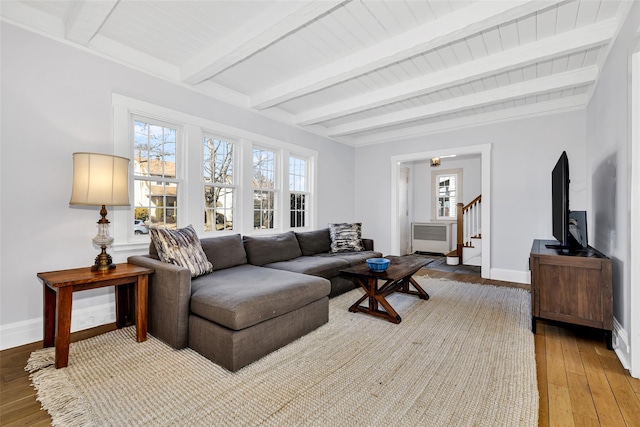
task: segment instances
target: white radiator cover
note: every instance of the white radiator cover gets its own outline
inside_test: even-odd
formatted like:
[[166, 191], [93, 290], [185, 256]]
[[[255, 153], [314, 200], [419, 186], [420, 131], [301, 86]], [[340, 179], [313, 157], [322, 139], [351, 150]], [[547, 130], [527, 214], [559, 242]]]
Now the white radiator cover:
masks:
[[412, 252], [429, 252], [446, 254], [451, 251], [451, 228], [450, 224], [420, 223], [412, 223]]

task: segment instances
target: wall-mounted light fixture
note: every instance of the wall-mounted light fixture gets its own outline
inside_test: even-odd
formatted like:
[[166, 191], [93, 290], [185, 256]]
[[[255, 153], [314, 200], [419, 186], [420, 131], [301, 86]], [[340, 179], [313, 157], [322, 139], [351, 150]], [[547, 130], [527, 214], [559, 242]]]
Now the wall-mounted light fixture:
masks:
[[431, 158], [430, 162], [430, 166], [432, 167], [436, 167], [441, 165], [441, 161], [439, 157], [433, 157], [435, 158]]

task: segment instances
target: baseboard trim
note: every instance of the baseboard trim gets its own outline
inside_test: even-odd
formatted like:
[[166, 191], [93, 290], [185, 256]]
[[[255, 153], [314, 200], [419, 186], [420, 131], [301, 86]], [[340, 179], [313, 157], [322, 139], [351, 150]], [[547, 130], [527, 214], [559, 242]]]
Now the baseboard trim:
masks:
[[[32, 319], [8, 324], [0, 326], [0, 350], [11, 348], [40, 341], [43, 339], [43, 318], [40, 317]], [[115, 303], [111, 302], [94, 306], [76, 309], [72, 309], [72, 316], [71, 333], [115, 322], [116, 321], [115, 310]]]
[[631, 365], [630, 363], [631, 357], [629, 342], [629, 337], [627, 332], [618, 321], [614, 316], [613, 325], [613, 331], [612, 335], [613, 347], [615, 352], [621, 363], [625, 369], [629, 370]]
[[526, 284], [530, 284], [531, 280], [530, 271], [523, 271], [500, 269], [492, 268], [491, 271], [490, 279]]

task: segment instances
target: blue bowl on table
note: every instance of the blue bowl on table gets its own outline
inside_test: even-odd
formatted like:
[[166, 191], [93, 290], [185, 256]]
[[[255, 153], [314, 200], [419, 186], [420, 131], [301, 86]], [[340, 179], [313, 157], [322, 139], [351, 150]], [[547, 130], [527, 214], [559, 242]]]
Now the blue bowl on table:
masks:
[[385, 258], [368, 258], [370, 259], [366, 259], [367, 267], [368, 265], [369, 269], [375, 272], [381, 272], [386, 271], [390, 263], [390, 260]]

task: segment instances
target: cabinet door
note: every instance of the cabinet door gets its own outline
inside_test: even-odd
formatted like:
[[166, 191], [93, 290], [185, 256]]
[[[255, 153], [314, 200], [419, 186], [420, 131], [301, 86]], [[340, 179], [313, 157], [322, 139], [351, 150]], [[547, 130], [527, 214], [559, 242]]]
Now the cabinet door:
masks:
[[601, 275], [601, 262], [581, 263], [577, 265], [567, 256], [568, 260], [558, 259], [551, 261], [541, 259], [538, 270], [541, 279], [537, 281], [540, 317], [580, 324], [599, 328], [603, 328], [603, 297]]

